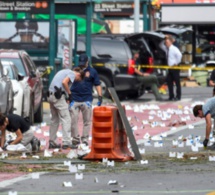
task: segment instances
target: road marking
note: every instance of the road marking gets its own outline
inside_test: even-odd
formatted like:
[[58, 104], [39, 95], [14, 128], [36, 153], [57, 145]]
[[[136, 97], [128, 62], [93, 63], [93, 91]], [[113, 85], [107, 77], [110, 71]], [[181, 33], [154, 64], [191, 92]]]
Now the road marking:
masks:
[[[31, 173], [27, 174], [22, 176], [7, 180], [3, 181], [1, 181], [0, 186], [0, 188], [4, 188], [10, 185], [12, 185], [17, 182], [23, 181], [29, 179], [33, 178], [32, 177]], [[40, 175], [42, 175], [46, 173], [47, 172], [40, 172]]]
[[[172, 191], [149, 191], [145, 190], [141, 191], [128, 191], [122, 190], [124, 191], [118, 190], [116, 190], [120, 192], [118, 193], [131, 194], [157, 194], [155, 195], [164, 194], [188, 194], [205, 193], [209, 193], [207, 192], [212, 190], [194, 190]], [[71, 190], [73, 191], [63, 192], [44, 192], [45, 191], [41, 192], [20, 192], [19, 190], [18, 194], [20, 195], [21, 194], [29, 195], [29, 194], [33, 195], [37, 195], [54, 194], [88, 194], [107, 194], [114, 193], [110, 190], [111, 191], [79, 191], [81, 190], [77, 191]], [[206, 194], [209, 195], [214, 195], [212, 194]], [[0, 194], [2, 194], [1, 192]], [[3, 194], [5, 194], [4, 192]]]

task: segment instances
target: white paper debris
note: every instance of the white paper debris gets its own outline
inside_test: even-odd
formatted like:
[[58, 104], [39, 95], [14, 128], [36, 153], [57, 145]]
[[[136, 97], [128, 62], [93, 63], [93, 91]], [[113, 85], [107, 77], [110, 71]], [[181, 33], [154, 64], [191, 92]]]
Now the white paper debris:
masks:
[[76, 173], [75, 175], [75, 179], [78, 180], [82, 180], [83, 178], [83, 173]]
[[107, 166], [111, 166], [114, 167], [115, 166], [115, 162], [113, 160], [111, 161], [107, 161]]
[[49, 132], [45, 131], [44, 131], [43, 135], [46, 137], [49, 137]]
[[192, 145], [191, 148], [192, 151], [194, 152], [198, 152], [199, 151], [197, 146]]
[[70, 182], [63, 182], [63, 186], [66, 187], [72, 187], [72, 183]]
[[190, 157], [190, 160], [197, 160], [199, 158], [195, 157]]
[[71, 165], [71, 161], [64, 161], [64, 165], [66, 166], [70, 166]]
[[178, 147], [184, 147], [184, 142], [179, 142], [178, 145]]
[[46, 146], [46, 140], [45, 139], [41, 139], [40, 142], [41, 146]]
[[15, 191], [10, 191], [9, 190], [8, 195], [17, 195], [19, 194]]
[[148, 133], [146, 133], [143, 138], [148, 140], [150, 138], [150, 134]]
[[192, 146], [193, 144], [193, 140], [191, 139], [187, 139], [186, 142], [186, 146]]
[[161, 142], [154, 142], [154, 147], [163, 147], [163, 143]]
[[79, 170], [77, 170], [77, 166], [75, 165], [70, 165], [69, 168], [69, 172], [71, 173], [75, 173]]
[[133, 129], [131, 130], [135, 130], [134, 131], [138, 129], [137, 126], [135, 126], [131, 128]]
[[70, 150], [66, 157], [70, 159], [77, 158], [78, 156], [76, 151], [74, 150]]
[[78, 170], [84, 170], [85, 168], [85, 164], [78, 164]]
[[144, 144], [144, 146], [151, 146], [151, 142], [149, 141], [145, 141]]
[[47, 125], [46, 122], [42, 122], [41, 125], [41, 127], [45, 127]]
[[194, 126], [193, 125], [189, 125], [188, 128], [190, 129], [194, 129]]
[[215, 156], [209, 156], [209, 161], [215, 161]]
[[172, 145], [174, 146], [178, 146], [178, 140], [172, 140]]
[[117, 185], [119, 183], [115, 180], [109, 180], [108, 185]]
[[102, 163], [107, 163], [108, 161], [108, 159], [107, 158], [103, 158], [102, 161]]
[[47, 149], [45, 149], [44, 152], [44, 157], [52, 157], [52, 152]]
[[40, 175], [38, 172], [36, 173], [32, 173], [31, 175], [33, 180], [34, 179], [39, 179]]
[[95, 183], [99, 183], [99, 181], [97, 177], [95, 177], [94, 180]]
[[167, 133], [165, 132], [160, 135], [163, 137], [167, 137]]
[[145, 154], [145, 148], [141, 148], [143, 149], [139, 149], [140, 154]]
[[23, 152], [21, 156], [21, 158], [27, 158], [27, 156], [25, 152]]
[[32, 158], [38, 159], [41, 158], [37, 155], [33, 155]]
[[156, 141], [161, 141], [162, 139], [162, 137], [160, 136], [153, 136], [152, 135], [151, 140]]
[[142, 160], [141, 159], [140, 164], [148, 164], [148, 160]]
[[184, 154], [183, 152], [179, 153], [181, 152], [177, 152], [177, 158], [179, 159], [183, 158]]
[[169, 152], [169, 157], [172, 158], [176, 157], [176, 152]]
[[62, 138], [62, 132], [60, 131], [57, 132], [57, 137], [60, 138]]

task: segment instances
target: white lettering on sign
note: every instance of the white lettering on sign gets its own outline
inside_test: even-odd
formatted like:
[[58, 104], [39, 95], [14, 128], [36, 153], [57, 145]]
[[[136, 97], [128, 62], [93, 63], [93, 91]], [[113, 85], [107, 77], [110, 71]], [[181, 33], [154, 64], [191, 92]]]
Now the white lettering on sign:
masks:
[[35, 3], [33, 2], [25, 2], [17, 1], [16, 4], [16, 6], [21, 7], [34, 7], [35, 5]]

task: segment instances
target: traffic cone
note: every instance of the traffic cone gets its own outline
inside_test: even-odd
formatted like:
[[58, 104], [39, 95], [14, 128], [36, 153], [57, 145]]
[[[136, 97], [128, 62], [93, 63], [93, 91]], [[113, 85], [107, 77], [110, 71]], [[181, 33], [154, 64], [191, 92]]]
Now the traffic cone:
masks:
[[83, 158], [86, 160], [100, 160], [104, 158], [111, 159], [109, 160], [123, 161], [127, 161], [133, 159], [127, 147], [127, 135], [122, 123], [118, 110], [115, 106], [102, 106], [98, 107], [95, 107], [93, 111], [93, 115], [92, 136], [92, 141], [91, 152]]

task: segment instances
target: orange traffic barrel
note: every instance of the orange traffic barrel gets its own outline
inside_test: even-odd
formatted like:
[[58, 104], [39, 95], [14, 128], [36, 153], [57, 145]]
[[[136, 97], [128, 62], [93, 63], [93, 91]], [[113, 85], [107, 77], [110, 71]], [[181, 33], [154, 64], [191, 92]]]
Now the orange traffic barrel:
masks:
[[95, 107], [93, 111], [92, 134], [92, 141], [91, 152], [83, 158], [89, 160], [100, 160], [104, 158], [111, 159], [109, 160], [123, 161], [127, 161], [133, 159], [127, 147], [127, 135], [122, 123], [117, 107], [113, 106], [102, 106], [98, 107]]

